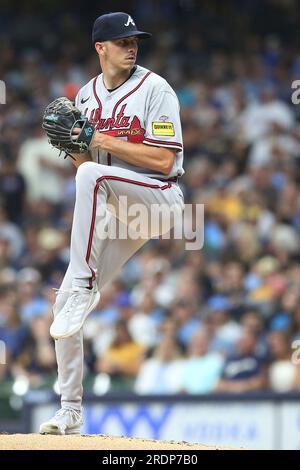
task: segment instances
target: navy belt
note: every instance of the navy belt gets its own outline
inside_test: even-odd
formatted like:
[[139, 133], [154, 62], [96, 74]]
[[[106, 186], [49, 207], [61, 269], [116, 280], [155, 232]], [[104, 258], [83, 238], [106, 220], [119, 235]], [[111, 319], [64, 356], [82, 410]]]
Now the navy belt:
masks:
[[172, 182], [177, 183], [178, 181], [178, 177], [172, 177], [168, 179], [164, 179], [156, 177], [152, 177], [150, 178], [156, 179], [163, 182]]

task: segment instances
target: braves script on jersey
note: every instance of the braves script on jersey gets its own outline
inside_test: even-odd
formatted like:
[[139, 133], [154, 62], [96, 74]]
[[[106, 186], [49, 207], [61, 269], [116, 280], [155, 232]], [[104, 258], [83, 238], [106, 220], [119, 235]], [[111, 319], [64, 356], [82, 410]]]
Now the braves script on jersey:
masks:
[[[172, 169], [169, 175], [164, 175], [165, 178], [180, 176], [184, 173], [182, 166], [183, 156], [182, 134], [179, 113], [179, 104], [176, 94], [167, 82], [161, 77], [140, 66], [135, 66], [132, 74], [122, 85], [112, 91], [108, 91], [103, 82], [102, 73], [94, 78], [81, 89], [76, 97], [75, 104], [96, 128], [100, 132], [106, 133], [119, 138], [125, 139], [131, 142], [176, 149], [176, 158]], [[149, 169], [132, 165], [100, 149], [91, 151], [93, 161], [101, 164], [112, 165], [142, 173], [148, 176], [159, 176]]]

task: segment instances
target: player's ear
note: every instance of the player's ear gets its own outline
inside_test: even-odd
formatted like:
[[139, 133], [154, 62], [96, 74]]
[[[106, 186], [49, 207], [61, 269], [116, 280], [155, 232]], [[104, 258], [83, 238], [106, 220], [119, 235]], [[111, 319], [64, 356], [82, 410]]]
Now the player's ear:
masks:
[[103, 42], [96, 42], [95, 44], [95, 48], [98, 54], [98, 55], [102, 55], [104, 51], [105, 46]]

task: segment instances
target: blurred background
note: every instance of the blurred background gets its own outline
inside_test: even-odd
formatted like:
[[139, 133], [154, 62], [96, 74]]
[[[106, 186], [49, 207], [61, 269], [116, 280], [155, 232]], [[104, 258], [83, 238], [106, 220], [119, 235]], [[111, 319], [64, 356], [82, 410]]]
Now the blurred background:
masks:
[[0, 79], [6, 83], [6, 105], [0, 105], [0, 339], [6, 347], [6, 364], [0, 364], [0, 431], [35, 431], [40, 421], [57, 407], [58, 393], [54, 344], [49, 335], [51, 307], [69, 260], [69, 244], [75, 191], [74, 168], [50, 147], [41, 128], [41, 117], [47, 104], [58, 96], [74, 98], [79, 88], [99, 72], [98, 58], [91, 44], [91, 26], [96, 17], [110, 11], [125, 11], [132, 14], [140, 29], [153, 32], [153, 39], [140, 43], [138, 63], [165, 77], [176, 91], [180, 101], [185, 151], [185, 174], [180, 182], [187, 204], [205, 203], [204, 248], [196, 251], [185, 251], [185, 241], [152, 240], [129, 261], [116, 280], [104, 288], [99, 306], [85, 323], [85, 366], [86, 432], [121, 434], [249, 446], [253, 448], [300, 448], [300, 368], [292, 358], [294, 341], [300, 338], [300, 171], [300, 107], [292, 104], [292, 81], [300, 78], [300, 4], [295, 0], [228, 0], [221, 2], [210, 0], [142, 0], [88, 2], [88, 11], [83, 2], [27, 0], [23, 5], [15, 0], [1, 0], [0, 23]]

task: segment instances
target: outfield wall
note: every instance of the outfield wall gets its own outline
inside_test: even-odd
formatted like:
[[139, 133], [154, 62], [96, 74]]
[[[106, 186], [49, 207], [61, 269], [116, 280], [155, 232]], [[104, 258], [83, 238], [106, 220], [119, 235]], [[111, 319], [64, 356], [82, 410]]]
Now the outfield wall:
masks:
[[[118, 436], [139, 437], [154, 439], [184, 441], [195, 443], [241, 447], [256, 449], [300, 449], [300, 394], [291, 394], [277, 395], [268, 393], [251, 395], [182, 396], [147, 396], [143, 397], [133, 395], [105, 396], [101, 397], [91, 396], [85, 397], [84, 410], [84, 425], [81, 431], [86, 434], [109, 434]], [[57, 397], [44, 393], [32, 393], [26, 397], [24, 409], [24, 424], [27, 432], [37, 432], [41, 422], [50, 418], [58, 406]]]

